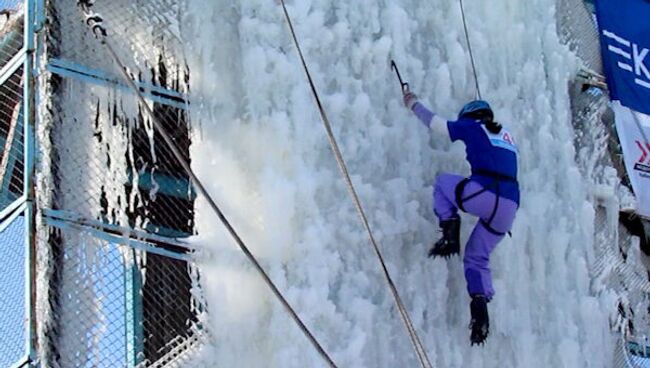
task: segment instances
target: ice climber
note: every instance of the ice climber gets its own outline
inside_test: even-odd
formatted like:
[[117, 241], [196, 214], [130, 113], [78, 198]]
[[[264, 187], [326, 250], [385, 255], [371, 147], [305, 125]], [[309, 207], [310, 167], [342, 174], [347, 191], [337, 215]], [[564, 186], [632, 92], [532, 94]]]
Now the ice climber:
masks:
[[441, 173], [437, 176], [433, 192], [433, 208], [442, 230], [442, 238], [435, 243], [428, 253], [429, 257], [441, 256], [446, 258], [460, 252], [460, 231], [461, 221], [458, 213], [458, 209], [475, 216], [479, 219], [466, 244], [463, 260], [468, 292], [471, 298], [470, 308], [471, 316], [471, 344], [483, 344], [489, 333], [489, 321], [487, 304], [494, 295], [489, 261], [490, 253], [511, 229], [519, 203], [519, 189], [517, 179], [517, 149], [511, 133], [494, 120], [493, 111], [487, 102], [479, 100], [467, 103], [461, 110], [456, 121], [448, 121], [433, 113], [419, 101], [415, 94], [406, 89], [403, 97], [404, 103], [419, 119], [428, 128], [445, 127], [451, 141], [462, 141], [466, 147], [466, 158], [471, 167], [471, 175], [466, 178], [460, 175], [445, 173]]

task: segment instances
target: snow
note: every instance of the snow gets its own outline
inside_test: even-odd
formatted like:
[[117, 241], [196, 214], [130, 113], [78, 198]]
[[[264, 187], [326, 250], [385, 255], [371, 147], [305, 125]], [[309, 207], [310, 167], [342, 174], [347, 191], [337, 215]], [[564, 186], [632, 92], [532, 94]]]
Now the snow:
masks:
[[[511, 238], [506, 238], [492, 255], [492, 267], [497, 294], [490, 306], [491, 334], [484, 348], [470, 347], [468, 337], [469, 308], [460, 258], [433, 261], [424, 257], [430, 244], [437, 239], [435, 216], [431, 208], [432, 183], [437, 172], [446, 171], [468, 173], [462, 144], [450, 144], [446, 136], [432, 135], [402, 106], [398, 83], [388, 64], [394, 57], [405, 79], [425, 103], [444, 116], [453, 117], [462, 104], [474, 96], [474, 83], [457, 1], [358, 1], [301, 0], [287, 4], [308, 64], [362, 202], [393, 277], [434, 367], [605, 367], [612, 363], [616, 342], [607, 321], [617, 302], [611, 293], [590, 291], [590, 265], [594, 262], [592, 186], [576, 165], [568, 85], [578, 66], [576, 58], [557, 38], [553, 0], [483, 2], [471, 0], [464, 3], [483, 96], [494, 106], [496, 117], [516, 135], [519, 145], [522, 200]], [[192, 165], [231, 222], [312, 331], [340, 367], [376, 367], [417, 366], [417, 362], [379, 266], [338, 171], [280, 7], [275, 1], [186, 0], [187, 15], [180, 27], [191, 74], [192, 120], [202, 127], [192, 146]], [[208, 249], [198, 258], [210, 314], [203, 316], [213, 337], [196, 362], [197, 366], [282, 367], [322, 367], [324, 363], [231, 240], [202, 198], [197, 203], [197, 244]], [[475, 220], [463, 217], [462, 239], [467, 239]]]

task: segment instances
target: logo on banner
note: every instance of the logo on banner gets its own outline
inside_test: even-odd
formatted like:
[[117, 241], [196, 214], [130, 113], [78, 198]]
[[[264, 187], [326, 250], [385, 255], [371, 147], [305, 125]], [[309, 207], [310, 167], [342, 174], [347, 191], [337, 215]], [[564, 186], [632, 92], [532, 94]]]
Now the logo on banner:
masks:
[[[603, 30], [603, 34], [610, 42], [607, 47], [608, 51], [622, 58], [617, 63], [618, 68], [631, 73], [635, 83], [640, 86], [650, 89], [650, 71], [645, 60], [650, 50], [607, 30]], [[650, 63], [650, 58], [648, 58]]]
[[634, 169], [641, 172], [641, 176], [646, 177], [650, 177], [650, 143], [646, 142], [645, 145], [641, 142], [637, 140], [635, 142], [640, 150], [641, 154], [636, 163]]

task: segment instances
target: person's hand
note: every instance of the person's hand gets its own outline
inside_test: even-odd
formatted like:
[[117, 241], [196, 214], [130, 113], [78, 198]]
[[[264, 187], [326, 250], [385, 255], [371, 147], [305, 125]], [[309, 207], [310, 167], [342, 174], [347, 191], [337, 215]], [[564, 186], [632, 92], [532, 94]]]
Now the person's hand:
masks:
[[416, 94], [410, 91], [406, 91], [403, 96], [404, 105], [410, 110], [412, 110], [414, 105], [418, 102], [418, 98]]

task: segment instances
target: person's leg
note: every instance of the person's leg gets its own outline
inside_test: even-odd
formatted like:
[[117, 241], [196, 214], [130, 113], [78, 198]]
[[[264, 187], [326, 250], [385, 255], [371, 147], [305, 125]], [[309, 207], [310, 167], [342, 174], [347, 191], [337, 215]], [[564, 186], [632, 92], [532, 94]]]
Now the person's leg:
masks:
[[[492, 278], [489, 261], [491, 253], [504, 236], [494, 232], [505, 233], [510, 230], [518, 207], [515, 202], [501, 197], [497, 202], [496, 194], [489, 192], [485, 192], [468, 201], [464, 205], [467, 211], [475, 215], [481, 219], [475, 227], [465, 249], [464, 260], [465, 275], [467, 283], [467, 289], [472, 299], [470, 304], [471, 320], [470, 324], [471, 330], [470, 340], [472, 344], [483, 344], [489, 333], [489, 318], [487, 304], [494, 295], [494, 290], [492, 284]], [[486, 228], [484, 222], [489, 224], [493, 232]]]
[[455, 191], [458, 183], [464, 179], [464, 177], [455, 174], [441, 173], [436, 178], [433, 194], [433, 205], [434, 213], [436, 214], [440, 221], [442, 221], [457, 217], [458, 209], [455, 197]]
[[490, 254], [503, 237], [489, 232], [480, 221], [475, 227], [467, 243], [463, 259], [468, 292], [472, 299], [470, 303], [470, 315], [471, 313], [470, 326], [471, 330], [470, 339], [471, 344], [483, 344], [489, 333], [489, 317], [487, 304], [494, 295], [494, 290], [492, 284], [492, 277], [489, 262]]
[[[466, 245], [464, 257], [465, 276], [467, 281], [469, 295], [483, 295], [489, 300], [494, 295], [489, 260], [491, 253], [504, 236], [493, 233], [489, 230], [479, 221], [476, 225]], [[493, 212], [496, 203], [496, 194], [487, 191], [465, 202], [465, 209], [487, 223], [494, 212], [494, 216], [490, 224], [492, 229], [504, 234], [511, 229], [517, 209], [516, 203], [503, 197], [499, 198], [497, 211]], [[468, 184], [466, 192], [477, 189]]]
[[[467, 243], [463, 259], [468, 292], [472, 298], [470, 305], [471, 319], [471, 331], [470, 340], [472, 344], [483, 344], [489, 333], [489, 320], [487, 302], [494, 296], [494, 290], [492, 284], [492, 277], [489, 265], [490, 254], [505, 235], [496, 235], [488, 229], [479, 221], [473, 231]], [[490, 224], [491, 228], [497, 232], [506, 233], [512, 226], [517, 208], [516, 203], [504, 198], [497, 199], [497, 195], [485, 189], [475, 181], [468, 181], [461, 196], [464, 200], [462, 204], [467, 213], [471, 214]], [[440, 181], [439, 192], [442, 198], [440, 207], [436, 204], [436, 212], [440, 218], [452, 218], [457, 215], [457, 208], [455, 187], [450, 190], [449, 185], [444, 185], [449, 179], [443, 177]]]
[[441, 174], [437, 176], [433, 194], [434, 198], [434, 211], [439, 219], [439, 225], [442, 230], [443, 236], [433, 246], [428, 253], [429, 257], [438, 257], [436, 256], [448, 257], [460, 253], [460, 218], [458, 215], [458, 210], [455, 198], [455, 193], [457, 185], [464, 179], [462, 176], [451, 174]]
[[493, 297], [494, 291], [492, 284], [492, 278], [489, 263], [489, 259], [490, 255], [503, 236], [493, 234], [486, 229], [481, 223], [477, 223], [467, 243], [465, 250], [463, 259], [468, 292], [470, 296], [483, 295], [489, 300]]

